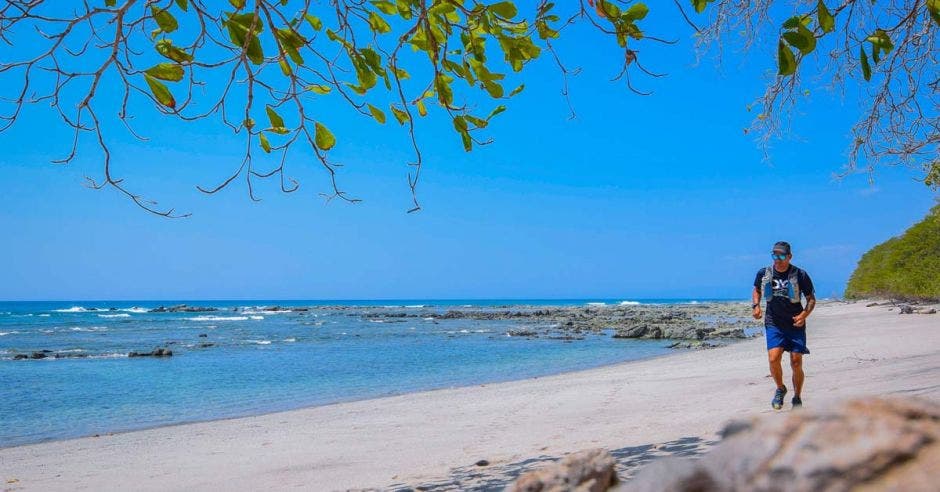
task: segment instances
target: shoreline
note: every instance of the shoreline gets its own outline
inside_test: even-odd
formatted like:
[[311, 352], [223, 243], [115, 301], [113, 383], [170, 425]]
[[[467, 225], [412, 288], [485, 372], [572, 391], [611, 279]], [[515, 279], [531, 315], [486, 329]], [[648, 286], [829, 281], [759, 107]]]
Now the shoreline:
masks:
[[[771, 413], [762, 337], [711, 350], [685, 352], [535, 378], [411, 393], [238, 418], [175, 425], [102, 436], [46, 442], [0, 449], [4, 481], [17, 480], [11, 489], [118, 489], [130, 486], [146, 489], [204, 489], [237, 484], [242, 487], [316, 487], [329, 490], [359, 487], [387, 487], [439, 482], [483, 458], [492, 466], [479, 469], [480, 474], [537, 456], [555, 456], [591, 447], [623, 448], [691, 439], [706, 443], [714, 441], [723, 421], [756, 413]], [[857, 302], [820, 304], [809, 325], [811, 354], [807, 360], [806, 404], [816, 406], [840, 397], [897, 393], [940, 399], [940, 350], [940, 334], [933, 327], [940, 319], [935, 315], [905, 315]]]

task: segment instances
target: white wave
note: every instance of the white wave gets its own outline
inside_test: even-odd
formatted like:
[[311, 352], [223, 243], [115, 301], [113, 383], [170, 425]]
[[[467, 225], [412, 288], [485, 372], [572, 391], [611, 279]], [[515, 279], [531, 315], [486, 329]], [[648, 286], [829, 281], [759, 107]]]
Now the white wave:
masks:
[[633, 305], [639, 305], [642, 303], [635, 301], [622, 301], [618, 304], [622, 306]]
[[465, 329], [458, 331], [461, 333], [470, 333], [470, 331], [466, 329]]
[[125, 313], [121, 313], [117, 314], [99, 314], [96, 316], [103, 318], [120, 318], [129, 317], [132, 315]]
[[140, 314], [147, 313], [149, 312], [149, 309], [140, 307], [130, 307], [132, 308], [127, 308], [119, 309], [119, 311], [123, 311], [124, 312]]
[[65, 309], [57, 309], [52, 311], [57, 312], [66, 313], [81, 312], [85, 312], [89, 311], [85, 308], [81, 306], [75, 306]]
[[603, 302], [589, 302], [585, 304], [589, 306], [604, 306], [607, 304]]
[[371, 320], [367, 320], [371, 323], [385, 323], [385, 320], [381, 320], [369, 319]]
[[85, 352], [85, 350], [83, 349], [64, 349], [66, 350], [62, 350], [56, 351], [59, 353], [78, 353]]
[[484, 329], [480, 329], [478, 330], [474, 330], [475, 333], [491, 333], [491, 330]]
[[423, 318], [423, 320], [428, 321], [432, 321], [436, 319], [437, 318], [431, 317], [425, 317], [427, 318]]
[[8, 332], [0, 332], [0, 336], [3, 336], [11, 334], [15, 334], [20, 333], [17, 331], [12, 331]]
[[241, 314], [252, 315], [272, 315], [288, 313], [291, 311], [286, 311], [282, 310], [278, 311], [270, 310], [246, 309], [241, 311]]
[[11, 315], [14, 317], [31, 317], [35, 315], [31, 314], [22, 314], [16, 315], [18, 314]]
[[407, 305], [403, 307], [410, 308], [423, 308], [426, 306], [422, 304], [418, 304], [416, 305]]
[[119, 358], [127, 358], [129, 354], [125, 353], [104, 353], [102, 354], [98, 354], [90, 356], [87, 358], [96, 359]]
[[250, 319], [255, 320], [263, 320], [264, 318], [264, 316], [257, 315], [254, 315], [250, 316]]
[[287, 338], [282, 341], [286, 342], [296, 342], [296, 338], [290, 337], [292, 338]]
[[689, 302], [686, 304], [693, 304], [691, 305], [700, 304], [700, 302], [695, 300]]
[[90, 327], [74, 327], [70, 328], [71, 331], [82, 332], [90, 332], [107, 331], [107, 326], [92, 326]]
[[38, 317], [50, 317], [51, 315], [47, 313], [43, 314], [39, 314]]
[[259, 345], [268, 345], [272, 343], [270, 340], [244, 340], [245, 342], [258, 344]]
[[200, 321], [243, 321], [249, 318], [245, 316], [197, 316], [193, 317], [186, 318], [187, 320]]
[[39, 331], [43, 333], [50, 334], [55, 332], [55, 330], [49, 329], [40, 329]]

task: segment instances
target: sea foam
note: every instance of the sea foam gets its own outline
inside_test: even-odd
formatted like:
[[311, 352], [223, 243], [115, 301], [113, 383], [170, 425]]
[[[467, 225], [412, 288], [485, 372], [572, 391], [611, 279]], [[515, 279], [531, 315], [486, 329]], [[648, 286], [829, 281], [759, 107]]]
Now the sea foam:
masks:
[[243, 321], [249, 318], [245, 316], [197, 316], [193, 317], [186, 318], [187, 320], [200, 321]]

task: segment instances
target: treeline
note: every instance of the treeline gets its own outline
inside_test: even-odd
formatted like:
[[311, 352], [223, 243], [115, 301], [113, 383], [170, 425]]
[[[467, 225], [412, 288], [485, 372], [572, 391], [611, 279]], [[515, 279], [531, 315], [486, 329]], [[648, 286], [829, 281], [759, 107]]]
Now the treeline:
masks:
[[886, 298], [906, 300], [940, 300], [940, 203], [937, 203], [922, 221], [914, 225], [902, 234], [876, 246], [862, 256], [848, 283], [845, 294], [846, 298]]

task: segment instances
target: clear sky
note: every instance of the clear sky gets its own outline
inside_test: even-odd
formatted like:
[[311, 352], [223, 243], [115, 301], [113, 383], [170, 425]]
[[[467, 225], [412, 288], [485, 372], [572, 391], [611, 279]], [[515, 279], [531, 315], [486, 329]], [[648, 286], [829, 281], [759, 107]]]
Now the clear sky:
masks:
[[[199, 194], [194, 185], [212, 186], [238, 165], [242, 140], [215, 123], [182, 124], [157, 116], [151, 108], [137, 105], [136, 123], [152, 140], [139, 143], [117, 127], [112, 128], [115, 174], [148, 196], [194, 215], [188, 219], [170, 220], [148, 215], [114, 191], [83, 188], [84, 175], [100, 178], [100, 160], [91, 141], [83, 142], [79, 159], [65, 167], [48, 162], [67, 153], [70, 136], [47, 108], [30, 108], [16, 127], [0, 135], [0, 258], [0, 299], [177, 299], [652, 298], [657, 297], [746, 298], [757, 269], [769, 263], [770, 245], [782, 239], [793, 243], [796, 264], [810, 271], [820, 296], [839, 295], [862, 252], [902, 231], [925, 215], [935, 197], [905, 169], [882, 169], [871, 187], [863, 174], [836, 181], [848, 143], [847, 134], [858, 110], [854, 88], [842, 96], [813, 87], [793, 125], [799, 137], [775, 144], [772, 163], [765, 162], [752, 137], [742, 132], [754, 115], [744, 108], [761, 93], [774, 62], [771, 48], [752, 52], [744, 63], [732, 52], [720, 68], [710, 59], [696, 65], [689, 29], [667, 8], [652, 11], [649, 28], [681, 41], [673, 47], [641, 46], [644, 65], [670, 74], [662, 79], [635, 78], [637, 86], [656, 91], [651, 97], [637, 96], [610, 78], [617, 73], [619, 52], [612, 41], [583, 30], [572, 30], [558, 46], [568, 64], [583, 68], [569, 87], [577, 118], [569, 121], [560, 76], [549, 56], [537, 61], [523, 77], [527, 87], [489, 127], [494, 144], [465, 153], [449, 122], [434, 114], [420, 122], [418, 134], [426, 162], [419, 191], [424, 211], [411, 215], [406, 177], [409, 152], [404, 132], [393, 122], [381, 127], [330, 102], [317, 103], [339, 140], [332, 157], [345, 165], [340, 172], [341, 187], [364, 200], [361, 204], [324, 203], [317, 193], [329, 190], [326, 174], [301, 151], [289, 163], [290, 174], [302, 181], [299, 192], [283, 196], [274, 182], [259, 184], [260, 204], [249, 201], [243, 181], [212, 197]], [[12, 93], [12, 78], [1, 77], [0, 94]]]

